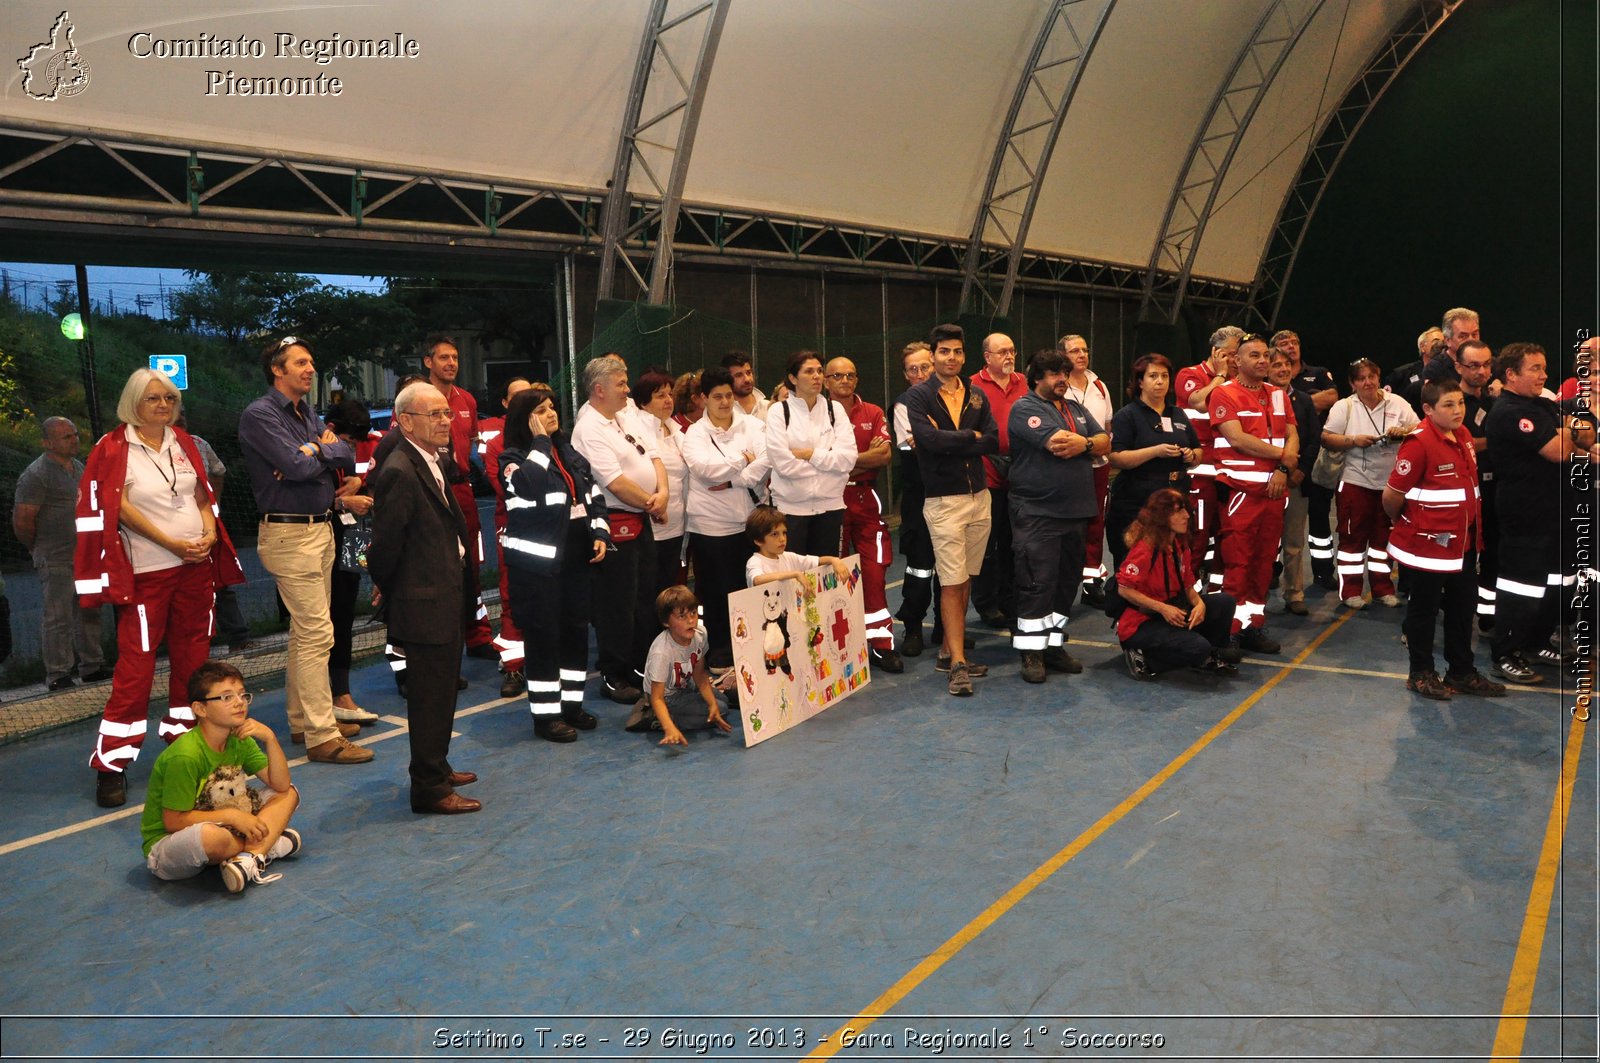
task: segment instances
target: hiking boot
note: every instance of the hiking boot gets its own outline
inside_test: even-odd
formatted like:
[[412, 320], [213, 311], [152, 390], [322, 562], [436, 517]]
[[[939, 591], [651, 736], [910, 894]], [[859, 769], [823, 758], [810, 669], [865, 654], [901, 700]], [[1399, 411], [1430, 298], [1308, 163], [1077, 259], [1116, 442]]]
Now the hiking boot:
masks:
[[563, 707], [560, 716], [562, 721], [572, 728], [583, 731], [594, 731], [598, 725], [598, 719], [580, 706]]
[[[984, 678], [987, 674], [987, 666], [982, 664], [967, 662], [970, 675], [974, 678]], [[948, 672], [952, 671], [951, 658], [943, 656], [937, 656], [935, 667], [938, 672]]]
[[900, 654], [904, 657], [918, 657], [924, 652], [924, 646], [921, 625], [907, 625], [901, 639]]
[[96, 800], [99, 807], [112, 808], [126, 805], [126, 778], [123, 772], [98, 771]]
[[1463, 676], [1446, 675], [1442, 681], [1454, 693], [1473, 695], [1485, 697], [1504, 697], [1507, 692], [1506, 687], [1490, 680], [1475, 670]]
[[1407, 689], [1424, 697], [1436, 700], [1451, 700], [1452, 696], [1451, 688], [1447, 686], [1433, 669], [1409, 675], [1405, 683]]
[[904, 672], [905, 668], [903, 661], [898, 653], [892, 648], [884, 650], [869, 647], [869, 656], [873, 666], [886, 672], [898, 674]]
[[503, 673], [499, 693], [502, 698], [509, 698], [518, 696], [526, 693], [526, 684], [524, 675], [521, 670], [509, 670]]
[[966, 662], [961, 662], [950, 669], [950, 677], [947, 689], [950, 694], [959, 697], [971, 697], [974, 692], [971, 669]]
[[1046, 668], [1053, 671], [1069, 674], [1080, 674], [1083, 670], [1082, 662], [1068, 653], [1063, 646], [1049, 647], [1043, 651], [1043, 662]]
[[1230, 664], [1237, 664], [1242, 660], [1243, 654], [1239, 647], [1230, 643], [1229, 645], [1215, 648], [1214, 654], [1220, 662]]
[[1038, 651], [1021, 651], [1021, 675], [1026, 682], [1034, 684], [1044, 683], [1048, 677], [1042, 652]]
[[1245, 628], [1238, 637], [1238, 644], [1242, 649], [1263, 654], [1274, 655], [1281, 652], [1281, 647], [1279, 643], [1266, 634], [1265, 630], [1261, 628]]

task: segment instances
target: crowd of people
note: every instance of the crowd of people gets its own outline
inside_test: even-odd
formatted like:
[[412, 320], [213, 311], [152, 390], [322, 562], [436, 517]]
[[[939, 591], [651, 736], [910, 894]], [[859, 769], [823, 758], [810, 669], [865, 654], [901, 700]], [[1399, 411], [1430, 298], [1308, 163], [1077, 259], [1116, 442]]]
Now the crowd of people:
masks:
[[[1083, 670], [1066, 648], [1078, 598], [1111, 618], [1135, 680], [1181, 667], [1231, 676], [1245, 652], [1278, 654], [1266, 610], [1274, 586], [1288, 616], [1306, 616], [1308, 582], [1336, 595], [1344, 608], [1407, 606], [1408, 689], [1430, 699], [1505, 693], [1476, 667], [1470, 629], [1476, 613], [1495, 679], [1530, 685], [1575, 657], [1567, 622], [1575, 575], [1560, 568], [1571, 465], [1600, 460], [1587, 400], [1599, 343], [1588, 339], [1559, 395], [1546, 390], [1547, 352], [1528, 342], [1490, 349], [1473, 311], [1455, 307], [1418, 339], [1419, 360], [1384, 379], [1368, 357], [1349, 363], [1345, 398], [1329, 370], [1302, 362], [1299, 336], [1218, 328], [1205, 358], [1180, 370], [1158, 352], [1134, 360], [1122, 404], [1093, 370], [1086, 339], [1070, 333], [1019, 367], [1013, 339], [997, 332], [981, 340], [982, 368], [969, 377], [963, 329], [944, 324], [900, 352], [906, 388], [886, 411], [860, 397], [852, 361], [795, 351], [773, 396], [757, 390], [750, 355], [735, 350], [697, 373], [630, 372], [620, 355], [600, 355], [581, 368], [582, 404], [564, 427], [550, 386], [517, 377], [498, 398], [505, 414], [480, 421], [452, 338], [429, 336], [419, 375], [401, 380], [392, 431], [378, 435], [361, 403], [339, 403], [324, 421], [308, 402], [316, 377], [310, 343], [290, 335], [261, 352], [266, 392], [242, 412], [238, 436], [260, 517], [256, 548], [289, 617], [286, 705], [291, 737], [312, 761], [353, 766], [375, 755], [349, 739], [376, 718], [350, 696], [350, 627], [364, 570], [388, 628], [387, 654], [410, 714], [412, 808], [455, 815], [482, 807], [457, 791], [477, 778], [447, 760], [462, 653], [500, 660], [503, 697], [526, 695], [537, 738], [568, 744], [600, 722], [583, 707], [592, 627], [603, 695], [634, 710], [629, 726], [677, 744], [691, 722], [727, 730], [721, 706], [736, 707], [726, 597], [739, 588], [858, 553], [871, 667], [897, 673], [927, 650], [922, 628], [931, 610], [935, 666], [951, 696], [971, 697], [988, 667], [969, 658], [968, 614], [1009, 635], [1025, 682]], [[43, 454], [17, 483], [16, 534], [32, 548], [45, 592], [44, 652], [50, 687], [112, 677], [91, 761], [103, 807], [126, 802], [125, 771], [142, 748], [156, 649], [165, 640], [172, 669], [160, 735], [171, 743], [202, 722], [208, 751], [182, 746], [198, 765], [263, 729], [247, 720], [235, 675], [205, 662], [228, 588], [244, 578], [216, 502], [220, 463], [181, 426], [181, 396], [166, 376], [139, 369], [123, 388], [116, 427], [79, 464], [77, 428], [62, 417], [45, 421]], [[264, 881], [267, 863], [301, 844], [286, 828], [291, 793], [275, 742], [238, 762], [263, 774], [278, 803], [244, 830], [199, 831], [151, 870], [233, 863], [227, 882]], [[468, 471], [476, 458], [494, 483], [502, 610], [496, 635], [477, 589], [482, 539]], [[878, 475], [898, 457], [904, 578], [899, 610], [891, 617], [885, 583], [894, 552]], [[195, 824], [192, 795], [152, 786], [146, 848]], [[113, 672], [100, 657], [95, 621], [102, 603], [116, 606], [118, 654]], [[1446, 673], [1436, 672], [1432, 645], [1442, 611]]]

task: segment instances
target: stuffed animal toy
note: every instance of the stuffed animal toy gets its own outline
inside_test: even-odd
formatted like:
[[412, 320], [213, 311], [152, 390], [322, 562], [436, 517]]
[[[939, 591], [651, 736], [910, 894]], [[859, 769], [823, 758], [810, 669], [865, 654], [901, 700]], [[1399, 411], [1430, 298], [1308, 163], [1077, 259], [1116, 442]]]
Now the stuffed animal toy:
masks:
[[249, 777], [240, 765], [221, 765], [204, 781], [194, 807], [198, 811], [205, 811], [232, 808], [254, 815], [260, 811], [262, 803], [260, 790], [247, 785]]

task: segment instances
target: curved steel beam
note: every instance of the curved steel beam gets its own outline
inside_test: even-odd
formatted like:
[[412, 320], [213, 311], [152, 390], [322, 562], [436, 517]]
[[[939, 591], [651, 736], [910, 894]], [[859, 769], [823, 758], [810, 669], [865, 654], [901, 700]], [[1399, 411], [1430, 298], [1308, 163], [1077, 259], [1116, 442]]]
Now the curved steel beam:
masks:
[[1399, 22], [1373, 54], [1313, 141], [1300, 171], [1281, 204], [1271, 236], [1266, 243], [1252, 288], [1250, 308], [1266, 329], [1275, 329], [1285, 291], [1312, 219], [1331, 178], [1365, 120], [1409, 61], [1460, 5], [1463, 0], [1421, 0]]
[[1322, 6], [1325, 0], [1273, 0], [1229, 69], [1201, 123], [1174, 188], [1147, 269], [1141, 319], [1148, 319], [1154, 311], [1169, 324], [1177, 321], [1202, 238], [1226, 174], [1255, 113], [1291, 51]]
[[[731, 0], [652, 0], [631, 85], [602, 222], [602, 254], [598, 289], [601, 300], [614, 296], [618, 266], [635, 281], [640, 293], [651, 303], [663, 302], [671, 272], [673, 235], [704, 96]], [[628, 256], [626, 248], [631, 240], [651, 250], [648, 280]], [[646, 100], [661, 101], [653, 114], [644, 115]], [[643, 197], [648, 205], [635, 212], [634, 200]], [[636, 174], [644, 179], [637, 194], [632, 187]]]
[[[1054, 0], [1044, 20], [1019, 81], [992, 159], [964, 262], [961, 305], [978, 312], [991, 307], [996, 315], [1006, 314], [1014, 291], [1031, 220], [1064, 118], [1116, 0]], [[991, 291], [994, 270], [1003, 261], [1006, 265], [999, 293]]]

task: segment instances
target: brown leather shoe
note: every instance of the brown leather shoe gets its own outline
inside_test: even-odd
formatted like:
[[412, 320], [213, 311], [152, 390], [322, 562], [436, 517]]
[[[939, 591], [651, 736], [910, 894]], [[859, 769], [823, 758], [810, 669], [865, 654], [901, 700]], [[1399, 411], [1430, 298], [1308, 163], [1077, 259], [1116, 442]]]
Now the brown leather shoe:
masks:
[[[360, 731], [360, 725], [352, 723], [337, 723], [340, 735], [345, 738], [355, 737]], [[305, 734], [301, 732], [291, 732], [290, 737], [292, 744], [299, 745], [305, 744]]]
[[447, 778], [447, 782], [452, 786], [462, 786], [474, 783], [479, 779], [478, 774], [468, 771], [457, 771], [451, 773]]
[[345, 738], [339, 737], [307, 749], [307, 759], [316, 762], [338, 764], [352, 764], [363, 763], [373, 760], [375, 753], [370, 749], [349, 743]]
[[481, 802], [453, 792], [429, 804], [421, 805], [413, 803], [412, 811], [419, 814], [433, 814], [450, 815], [471, 813], [481, 810], [482, 806]]

